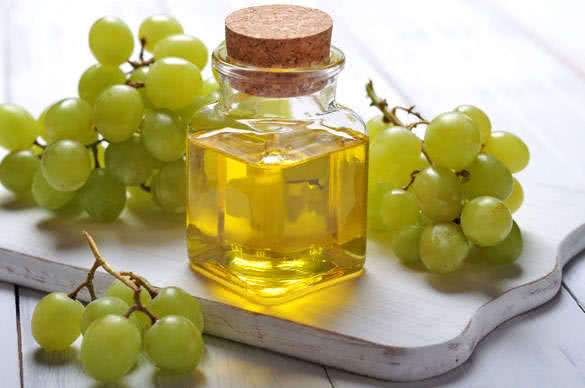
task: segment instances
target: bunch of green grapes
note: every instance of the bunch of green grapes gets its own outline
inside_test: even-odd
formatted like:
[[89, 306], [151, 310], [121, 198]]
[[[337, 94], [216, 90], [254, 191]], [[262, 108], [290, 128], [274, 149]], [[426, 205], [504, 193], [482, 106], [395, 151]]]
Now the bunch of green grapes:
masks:
[[[529, 150], [520, 138], [508, 132], [492, 130], [490, 120], [482, 110], [473, 106], [465, 105], [439, 115], [429, 122], [423, 120], [409, 125], [403, 125], [393, 113], [386, 112], [395, 122], [383, 116], [373, 118], [367, 124], [370, 137], [370, 161], [368, 219], [369, 228], [380, 230], [391, 236], [393, 252], [405, 264], [420, 262], [430, 271], [440, 273], [452, 272], [460, 268], [474, 245], [483, 261], [495, 263], [511, 263], [521, 255], [523, 244], [521, 232], [512, 215], [521, 205], [524, 197], [522, 186], [513, 175], [526, 167], [529, 160]], [[411, 131], [417, 124], [427, 124], [423, 140]]]
[[104, 297], [95, 298], [85, 306], [75, 299], [79, 290], [87, 285], [82, 285], [70, 294], [60, 293], [52, 293], [42, 298], [35, 308], [32, 318], [32, 334], [37, 343], [46, 351], [55, 352], [66, 350], [82, 335], [80, 358], [84, 373], [100, 381], [114, 381], [126, 375], [135, 365], [141, 352], [144, 351], [149, 359], [159, 368], [171, 373], [180, 374], [190, 373], [199, 363], [205, 350], [202, 335], [204, 324], [203, 314], [196, 299], [181, 288], [171, 287], [155, 290], [144, 278], [115, 272], [110, 272], [118, 278], [109, 286]]
[[[8, 104], [0, 105], [0, 146], [9, 151], [0, 164], [0, 184], [18, 195], [30, 194], [39, 207], [55, 210], [76, 202], [93, 219], [103, 222], [114, 222], [125, 209], [127, 198], [131, 201], [145, 199], [137, 190], [143, 190], [152, 195], [153, 202], [169, 212], [180, 213], [185, 211], [185, 192], [186, 180], [184, 164], [185, 142], [188, 122], [199, 108], [216, 100], [218, 86], [214, 78], [203, 80], [201, 74], [208, 61], [208, 50], [200, 40], [184, 33], [181, 25], [174, 17], [152, 15], [141, 23], [138, 36], [141, 48], [138, 62], [130, 60], [135, 44], [131, 30], [126, 23], [116, 17], [104, 17], [95, 22], [89, 31], [89, 46], [98, 63], [87, 69], [79, 78], [78, 97], [65, 98], [47, 107], [37, 120], [21, 107]], [[152, 54], [151, 59], [144, 59], [144, 51]]]

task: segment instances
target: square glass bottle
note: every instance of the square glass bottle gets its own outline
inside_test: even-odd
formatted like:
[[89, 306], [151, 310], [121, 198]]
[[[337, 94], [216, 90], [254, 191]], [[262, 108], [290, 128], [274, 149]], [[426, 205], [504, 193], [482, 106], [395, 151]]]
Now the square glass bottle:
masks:
[[[193, 117], [187, 141], [187, 238], [189, 258], [193, 269], [260, 304], [281, 303], [331, 284], [360, 275], [365, 261], [368, 142], [363, 121], [352, 111], [338, 104], [335, 99], [336, 81], [345, 61], [343, 53], [330, 45], [331, 19], [322, 11], [296, 6], [262, 6], [237, 11], [226, 19], [226, 43], [220, 45], [212, 54], [213, 66], [220, 84], [220, 100], [204, 108]], [[312, 31], [306, 32], [302, 23], [294, 23], [295, 32], [285, 27], [286, 36], [282, 36], [283, 20], [295, 13], [313, 23]], [[278, 21], [277, 30], [257, 31]], [[310, 50], [303, 52], [309, 42]]]

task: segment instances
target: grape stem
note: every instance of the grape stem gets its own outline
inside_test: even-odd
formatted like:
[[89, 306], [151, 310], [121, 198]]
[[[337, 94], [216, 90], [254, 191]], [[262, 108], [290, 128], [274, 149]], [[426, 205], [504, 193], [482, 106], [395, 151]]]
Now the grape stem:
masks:
[[132, 272], [123, 271], [119, 273], [122, 276], [128, 277], [138, 285], [142, 287], [148, 291], [151, 297], [153, 297], [153, 298], [157, 296], [159, 292], [151, 286], [148, 283], [145, 279], [140, 276], [135, 274]]
[[140, 293], [141, 289], [139, 286], [138, 288], [134, 290], [134, 303], [128, 310], [124, 315], [124, 317], [129, 318], [129, 317], [132, 313], [136, 311], [140, 311], [146, 314], [151, 319], [151, 323], [153, 324], [159, 319], [143, 305], [140, 299]]
[[140, 188], [146, 192], [151, 193], [151, 190], [152, 192], [151, 186], [149, 186], [144, 183], [142, 183], [141, 185], [140, 183]]
[[146, 42], [144, 38], [140, 38], [141, 48], [139, 54], [139, 59], [138, 61], [134, 61], [128, 60], [128, 63], [135, 69], [145, 66], [149, 66], [151, 64], [155, 62], [154, 58], [145, 61], [144, 58], [144, 54], [145, 46]]
[[386, 123], [391, 123], [398, 126], [404, 126], [402, 122], [398, 118], [391, 110], [388, 110], [388, 104], [386, 100], [378, 97], [374, 89], [372, 80], [368, 80], [370, 81], [366, 85], [366, 92], [371, 101], [370, 105], [378, 108], [383, 114], [383, 121]]
[[413, 170], [410, 175], [410, 179], [409, 183], [402, 188], [402, 190], [407, 191], [414, 182], [417, 174], [421, 172], [420, 170]]
[[405, 112], [416, 117], [421, 121], [427, 122], [425, 118], [424, 118], [420, 112], [414, 111], [415, 105], [413, 105], [409, 107], [396, 106], [390, 111], [396, 116], [398, 110], [404, 111]]
[[127, 85], [138, 89], [139, 88], [143, 88], [145, 87], [145, 83], [143, 82], [137, 82], [128, 80], [126, 83]]
[[94, 158], [95, 168], [101, 168], [100, 161], [99, 163], [98, 149], [98, 145], [101, 141], [100, 139], [100, 141], [93, 143], [88, 146], [92, 151], [93, 156]]

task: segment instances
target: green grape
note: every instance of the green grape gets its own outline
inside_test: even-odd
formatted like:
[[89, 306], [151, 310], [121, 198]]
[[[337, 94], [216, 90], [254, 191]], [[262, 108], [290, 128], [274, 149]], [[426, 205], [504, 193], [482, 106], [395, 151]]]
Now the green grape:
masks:
[[186, 193], [186, 178], [185, 163], [183, 158], [162, 167], [159, 172], [155, 174], [152, 180], [152, 191], [155, 202], [163, 209], [175, 213], [182, 213], [185, 211]]
[[129, 309], [129, 305], [124, 301], [118, 298], [106, 296], [94, 300], [86, 306], [81, 318], [81, 333], [84, 334], [89, 326], [96, 320], [102, 317], [110, 314], [114, 315], [123, 316]]
[[124, 209], [126, 201], [126, 191], [125, 186], [109, 173], [108, 169], [102, 168], [97, 168], [92, 171], [87, 182], [80, 191], [80, 199], [83, 209], [89, 214], [91, 218], [99, 222], [112, 222], [116, 220]]
[[31, 147], [40, 132], [39, 126], [36, 120], [29, 113], [19, 106], [8, 104], [0, 104], [0, 146], [9, 150], [14, 150], [27, 149]]
[[196, 65], [201, 71], [205, 66], [208, 59], [208, 50], [201, 40], [192, 36], [183, 34], [174, 34], [158, 41], [154, 47], [153, 55], [157, 60], [162, 58], [171, 57], [175, 57], [182, 58]]
[[144, 340], [144, 344], [145, 352], [157, 367], [176, 373], [183, 374], [191, 372], [199, 363], [202, 357], [204, 349], [204, 343], [200, 332], [191, 321], [181, 316], [171, 315], [160, 319], [145, 333]]
[[392, 240], [392, 248], [395, 255], [399, 258], [402, 263], [407, 264], [418, 262], [420, 259], [420, 239], [425, 226], [416, 224], [414, 225], [409, 225], [402, 228], [395, 234]]
[[147, 75], [145, 83], [145, 87], [148, 98], [154, 105], [160, 108], [177, 109], [184, 107], [192, 103], [202, 87], [202, 80], [199, 68], [195, 65], [181, 58], [170, 57], [157, 60], [151, 67]]
[[380, 115], [375, 117], [374, 117], [367, 122], [366, 125], [368, 131], [368, 135], [371, 141], [373, 141], [375, 137], [386, 129], [392, 127], [393, 125], [392, 123], [384, 121], [384, 115]]
[[[126, 302], [129, 306], [134, 305], [134, 292], [129, 287], [119, 280], [117, 278], [106, 291], [107, 296], [118, 298]], [[151, 325], [151, 320], [145, 313], [138, 311], [132, 313], [130, 317], [142, 331], [150, 327]], [[140, 294], [140, 301], [146, 307], [152, 299], [148, 291], [143, 288]]]
[[513, 222], [510, 211], [502, 201], [496, 198], [487, 196], [481, 196], [473, 199], [464, 206], [461, 216], [461, 226], [466, 237], [472, 242], [481, 247], [497, 245], [507, 237], [511, 230]]
[[51, 293], [42, 298], [36, 306], [33, 313], [31, 325], [32, 327], [32, 334], [36, 342], [44, 349], [50, 351], [61, 351], [67, 349], [80, 336], [80, 327], [81, 317], [84, 309], [82, 304], [63, 293]]
[[[129, 81], [140, 83], [145, 83], [148, 72], [150, 67], [148, 66], [142, 66], [132, 71], [129, 76]], [[142, 87], [137, 89], [141, 95], [144, 106], [144, 108], [152, 109], [154, 106], [148, 98], [145, 87]]]
[[141, 122], [144, 109], [144, 105], [140, 94], [135, 88], [125, 85], [114, 85], [103, 92], [98, 96], [95, 106], [95, 123], [98, 130], [110, 143], [117, 143], [126, 140], [137, 130]]
[[109, 382], [116, 380], [127, 374], [136, 363], [141, 352], [142, 338], [140, 331], [133, 323], [126, 318], [116, 315], [106, 315], [96, 320], [87, 328], [82, 341], [80, 358], [84, 372], [96, 380]]
[[507, 167], [490, 154], [480, 153], [473, 162], [467, 169], [470, 174], [469, 178], [463, 185], [464, 194], [466, 199], [472, 199], [481, 196], [491, 196], [503, 200], [507, 198], [511, 193], [513, 189], [513, 178]]
[[59, 140], [74, 140], [84, 144], [88, 144], [95, 140], [96, 136], [93, 126], [93, 114], [92, 107], [84, 100], [77, 98], [66, 98], [52, 105], [47, 112], [44, 121], [45, 138], [49, 145]]
[[[215, 93], [219, 91], [219, 85], [215, 79], [213, 78], [209, 78], [205, 80], [203, 80], [202, 86], [200, 90], [199, 96], [206, 96], [212, 93]], [[283, 100], [279, 100], [282, 106]]]
[[479, 152], [481, 147], [480, 132], [473, 122], [467, 115], [457, 112], [447, 112], [441, 114], [434, 118], [428, 126], [424, 137], [425, 149], [431, 160], [439, 166], [445, 167], [450, 169], [461, 170], [471, 164]]
[[37, 122], [39, 130], [39, 134], [42, 138], [46, 140], [46, 135], [45, 124], [44, 124], [47, 112], [48, 112], [53, 105], [50, 105], [45, 108], [39, 116], [37, 120]]
[[402, 127], [395, 126], [378, 134], [370, 146], [370, 168], [378, 181], [390, 183], [398, 187], [406, 185], [410, 179], [411, 172], [417, 169], [420, 163], [421, 143], [420, 139], [412, 132]]
[[89, 33], [89, 44], [91, 51], [94, 56], [102, 65], [111, 66], [117, 66], [127, 61], [132, 53], [134, 46], [134, 40], [132, 34], [128, 25], [118, 18], [112, 17], [103, 17], [95, 22], [92, 26]]
[[34, 201], [39, 206], [46, 209], [53, 210], [61, 208], [70, 202], [75, 197], [76, 193], [75, 191], [59, 191], [54, 189], [47, 181], [44, 177], [40, 169], [34, 174], [31, 190]]
[[420, 210], [416, 197], [413, 193], [402, 190], [392, 190], [384, 195], [381, 205], [381, 215], [384, 225], [388, 231], [393, 232], [398, 230], [405, 226], [416, 224], [419, 216]]
[[477, 128], [480, 132], [481, 140], [481, 144], [486, 144], [490, 137], [492, 125], [487, 115], [483, 111], [476, 107], [471, 105], [460, 105], [454, 111], [462, 113], [468, 116], [473, 122]]
[[523, 241], [521, 232], [516, 222], [513, 222], [512, 228], [508, 236], [503, 241], [496, 245], [488, 247], [479, 247], [479, 254], [482, 259], [493, 264], [508, 264], [513, 262], [521, 255], [523, 248]]
[[91, 160], [90, 153], [81, 143], [70, 140], [60, 140], [46, 147], [41, 160], [41, 170], [45, 179], [55, 190], [62, 191], [73, 191], [78, 189], [84, 185], [88, 178], [91, 172]]
[[471, 245], [465, 237], [459, 226], [451, 222], [425, 226], [420, 238], [420, 258], [426, 268], [432, 272], [439, 273], [446, 273], [455, 271], [461, 266], [468, 255], [470, 251]]
[[179, 22], [174, 17], [163, 15], [155, 15], [149, 17], [142, 22], [139, 28], [139, 39], [144, 42], [145, 49], [149, 52], [153, 52], [155, 46], [160, 40], [172, 35], [183, 33], [183, 29]]
[[524, 142], [518, 137], [508, 132], [502, 131], [498, 131], [492, 133], [484, 149], [484, 152], [492, 155], [504, 164], [512, 173], [516, 173], [522, 170], [527, 166], [530, 157], [528, 148]]
[[200, 110], [204, 106], [215, 102], [219, 99], [219, 95], [216, 91], [206, 95], [200, 96], [195, 96], [195, 102], [184, 107], [173, 111], [175, 122], [176, 124], [181, 130], [186, 131], [188, 127], [196, 112]]
[[522, 187], [518, 180], [514, 177], [514, 183], [512, 193], [504, 200], [504, 204], [507, 206], [511, 213], [515, 213], [519, 209], [523, 202], [524, 198], [524, 192]]
[[195, 297], [192, 296], [182, 289], [177, 287], [167, 287], [160, 290], [158, 295], [149, 303], [148, 308], [153, 314], [159, 318], [171, 315], [178, 315], [186, 318], [191, 321], [200, 332], [203, 332], [204, 324], [203, 315], [201, 312], [199, 304]]
[[22, 150], [18, 151], [13, 151], [7, 155], [5, 157], [0, 164], [0, 183], [9, 190], [18, 193], [22, 193], [28, 191], [31, 187], [34, 175], [39, 169], [40, 161], [32, 151], [28, 150]]
[[93, 106], [99, 94], [100, 94], [106, 89], [114, 85], [124, 84], [126, 79], [124, 72], [116, 66], [104, 66], [100, 64], [95, 64], [86, 70], [81, 77], [78, 84], [78, 93], [81, 98]]
[[151, 111], [147, 111], [145, 115], [141, 126], [142, 130], [142, 142], [150, 154], [159, 160], [165, 162], [172, 162], [182, 157], [185, 152], [185, 141], [186, 137], [184, 129], [178, 127], [176, 122], [173, 117], [163, 112]]
[[424, 154], [425, 153], [421, 152], [420, 155], [418, 170], [421, 171], [427, 168], [428, 167], [430, 167], [430, 164], [427, 158]]
[[[390, 184], [377, 182], [373, 179], [369, 179], [368, 188], [368, 203], [367, 201], [368, 208], [367, 212], [368, 222], [368, 229], [384, 231], [385, 229], [381, 214], [381, 205], [385, 194], [395, 188]], [[373, 174], [371, 170], [368, 178], [372, 178]]]
[[110, 144], [105, 151], [105, 158], [106, 166], [110, 174], [120, 181], [123, 185], [130, 186], [138, 185], [147, 181], [156, 165], [156, 161], [146, 149], [141, 138], [142, 136], [138, 134], [134, 134], [127, 140], [120, 143]]
[[457, 177], [451, 170], [441, 167], [429, 167], [417, 174], [415, 179], [411, 187], [418, 200], [422, 212], [428, 217], [436, 221], [449, 221], [454, 219], [459, 216], [462, 207], [463, 197], [463, 193], [461, 185]]

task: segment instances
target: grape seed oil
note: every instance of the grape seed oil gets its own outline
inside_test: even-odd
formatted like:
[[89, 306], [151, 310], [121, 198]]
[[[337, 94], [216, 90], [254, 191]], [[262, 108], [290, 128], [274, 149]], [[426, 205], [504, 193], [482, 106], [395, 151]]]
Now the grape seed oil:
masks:
[[343, 54], [333, 50], [327, 62], [302, 73], [292, 69], [278, 72], [256, 67], [250, 69], [226, 55], [226, 46], [220, 46], [214, 53], [214, 67], [220, 75], [221, 95], [218, 102], [201, 110], [194, 116], [187, 140], [188, 186], [187, 211], [187, 239], [191, 268], [260, 304], [280, 303], [362, 273], [365, 259], [368, 138], [363, 133], [363, 123], [353, 112], [336, 104], [334, 100], [335, 76], [341, 69]]

